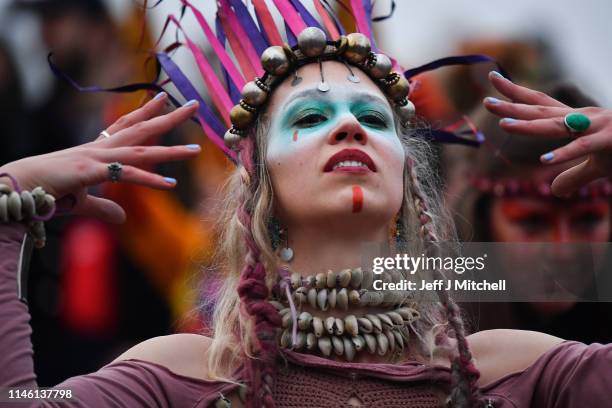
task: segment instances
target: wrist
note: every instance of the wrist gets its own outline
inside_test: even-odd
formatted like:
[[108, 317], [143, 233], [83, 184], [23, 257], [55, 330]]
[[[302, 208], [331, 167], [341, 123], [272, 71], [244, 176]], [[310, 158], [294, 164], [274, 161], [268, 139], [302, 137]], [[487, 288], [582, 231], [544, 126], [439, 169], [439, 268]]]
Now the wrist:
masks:
[[20, 222], [28, 226], [29, 235], [34, 238], [35, 246], [39, 248], [43, 247], [46, 241], [44, 226], [43, 222], [49, 220], [54, 214], [56, 209], [55, 198], [51, 195], [46, 193], [41, 187], [37, 187], [30, 191], [21, 189], [16, 179], [11, 175], [7, 173], [0, 173], [0, 177], [8, 178], [11, 185], [0, 182], [0, 222], [5, 223]]

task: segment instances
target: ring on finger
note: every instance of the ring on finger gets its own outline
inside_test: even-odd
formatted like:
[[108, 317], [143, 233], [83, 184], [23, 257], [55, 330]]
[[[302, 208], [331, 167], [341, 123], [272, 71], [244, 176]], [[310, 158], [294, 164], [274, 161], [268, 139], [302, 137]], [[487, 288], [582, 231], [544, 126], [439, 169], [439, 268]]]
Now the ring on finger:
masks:
[[111, 182], [115, 183], [119, 181], [120, 179], [123, 168], [121, 163], [119, 162], [111, 162], [107, 167], [109, 174], [109, 178]]
[[100, 136], [104, 138], [110, 138], [111, 135], [110, 134], [107, 130], [104, 130], [100, 132], [99, 136]]
[[591, 120], [585, 114], [578, 112], [572, 112], [564, 116], [564, 124], [568, 131], [573, 134], [583, 132], [589, 128], [591, 124]]

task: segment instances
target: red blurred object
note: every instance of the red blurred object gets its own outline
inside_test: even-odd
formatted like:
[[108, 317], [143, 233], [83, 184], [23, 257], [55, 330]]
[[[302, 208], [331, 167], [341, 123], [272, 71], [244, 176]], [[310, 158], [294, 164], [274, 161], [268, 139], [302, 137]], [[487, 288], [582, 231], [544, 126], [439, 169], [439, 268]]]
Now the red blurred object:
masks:
[[92, 219], [78, 218], [67, 226], [63, 240], [62, 265], [60, 287], [60, 303], [61, 317], [67, 328], [79, 334], [99, 336], [112, 334], [116, 330], [117, 312], [116, 246], [111, 227], [106, 224]]

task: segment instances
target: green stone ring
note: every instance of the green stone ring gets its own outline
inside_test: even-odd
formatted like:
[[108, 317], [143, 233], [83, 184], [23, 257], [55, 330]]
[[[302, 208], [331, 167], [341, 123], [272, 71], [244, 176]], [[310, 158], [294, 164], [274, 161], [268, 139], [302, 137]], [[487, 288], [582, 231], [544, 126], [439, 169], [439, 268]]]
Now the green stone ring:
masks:
[[589, 128], [591, 124], [591, 120], [585, 115], [581, 113], [575, 112], [567, 114], [564, 118], [564, 123], [566, 127], [571, 133], [584, 132]]

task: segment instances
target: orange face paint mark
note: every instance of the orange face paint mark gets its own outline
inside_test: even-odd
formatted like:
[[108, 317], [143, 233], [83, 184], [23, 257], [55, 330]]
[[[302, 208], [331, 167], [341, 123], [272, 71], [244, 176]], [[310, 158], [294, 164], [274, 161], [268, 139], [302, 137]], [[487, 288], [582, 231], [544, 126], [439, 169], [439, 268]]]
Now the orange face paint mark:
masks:
[[293, 141], [297, 141], [298, 139], [298, 130], [295, 130], [293, 136]]
[[353, 196], [353, 205], [352, 210], [355, 214], [355, 212], [360, 212], [362, 208], [363, 204], [363, 192], [360, 186], [356, 185], [355, 184], [352, 188]]

